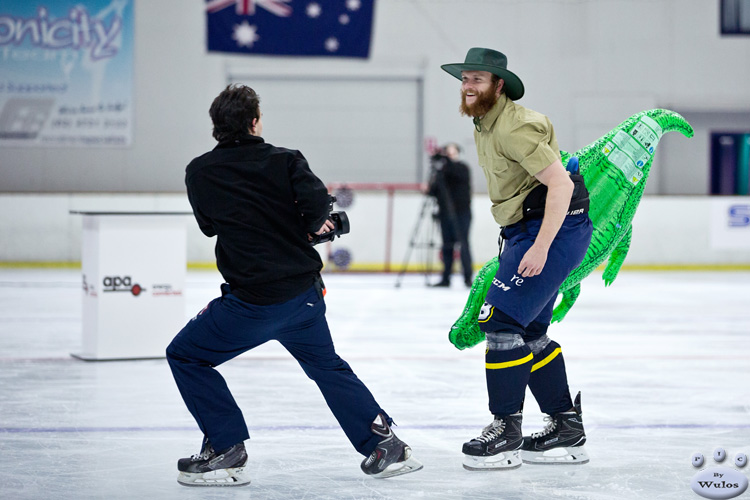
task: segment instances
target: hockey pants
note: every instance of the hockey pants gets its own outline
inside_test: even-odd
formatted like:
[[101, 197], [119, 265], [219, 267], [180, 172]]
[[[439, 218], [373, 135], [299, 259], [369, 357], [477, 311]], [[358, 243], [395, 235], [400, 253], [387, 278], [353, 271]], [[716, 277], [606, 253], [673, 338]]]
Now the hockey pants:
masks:
[[[520, 261], [533, 244], [541, 226], [541, 219], [514, 224], [504, 229], [505, 249], [500, 257], [498, 270], [486, 298], [487, 303], [479, 320], [480, 329], [487, 334], [486, 371], [490, 410], [494, 415], [505, 416], [521, 410], [527, 385], [544, 412], [550, 414], [566, 411], [572, 407], [564, 362], [559, 344], [547, 338], [546, 334], [559, 288], [570, 272], [580, 264], [588, 248], [592, 232], [592, 224], [587, 214], [567, 217], [549, 250], [543, 272], [533, 277], [521, 277], [517, 272]], [[516, 344], [508, 339], [517, 339]]]

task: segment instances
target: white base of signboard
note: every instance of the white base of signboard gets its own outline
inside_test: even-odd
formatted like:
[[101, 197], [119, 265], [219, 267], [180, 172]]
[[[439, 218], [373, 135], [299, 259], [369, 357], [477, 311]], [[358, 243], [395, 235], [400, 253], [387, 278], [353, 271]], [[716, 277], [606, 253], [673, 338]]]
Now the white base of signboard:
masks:
[[147, 213], [75, 212], [83, 215], [82, 249], [83, 327], [82, 351], [71, 355], [78, 359], [90, 361], [164, 358], [166, 347], [185, 324], [185, 286], [187, 251], [186, 235], [187, 213]]

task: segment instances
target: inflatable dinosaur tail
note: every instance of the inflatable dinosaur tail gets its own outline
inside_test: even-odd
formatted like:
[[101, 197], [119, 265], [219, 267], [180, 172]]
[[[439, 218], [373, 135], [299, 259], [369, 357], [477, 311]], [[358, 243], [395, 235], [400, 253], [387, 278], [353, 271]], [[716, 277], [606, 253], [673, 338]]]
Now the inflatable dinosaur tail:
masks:
[[613, 283], [624, 261], [630, 246], [632, 231], [631, 224], [641, 199], [650, 171], [656, 149], [662, 136], [668, 132], [677, 131], [689, 138], [694, 134], [693, 128], [679, 113], [665, 109], [651, 109], [634, 114], [597, 141], [573, 153], [579, 159], [580, 169], [590, 194], [591, 208], [589, 213], [594, 227], [591, 243], [582, 263], [572, 271], [560, 288], [564, 298], [554, 311], [552, 322], [561, 321], [573, 305], [578, 295], [581, 281], [606, 261], [606, 266], [603, 277], [607, 286]]

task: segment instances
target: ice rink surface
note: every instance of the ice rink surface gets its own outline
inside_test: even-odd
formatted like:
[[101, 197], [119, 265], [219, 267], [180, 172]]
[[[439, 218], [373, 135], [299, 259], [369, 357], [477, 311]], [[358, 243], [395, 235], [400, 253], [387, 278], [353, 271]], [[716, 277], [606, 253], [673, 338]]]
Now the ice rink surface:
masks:
[[[750, 453], [750, 272], [621, 272], [613, 286], [605, 289], [598, 273], [584, 281], [581, 296], [565, 320], [550, 329], [550, 337], [562, 344], [572, 393], [582, 390], [589, 465], [525, 466], [513, 471], [471, 472], [462, 469], [461, 445], [489, 423], [482, 346], [460, 352], [447, 341], [447, 331], [464, 307], [468, 292], [457, 278], [451, 289], [427, 289], [422, 275], [407, 275], [397, 290], [395, 275], [325, 274], [329, 321], [338, 353], [348, 362], [398, 424], [395, 430], [424, 464], [423, 471], [383, 481], [365, 476], [359, 469], [360, 460], [331, 415], [316, 387], [278, 343], [265, 345], [220, 367], [245, 415], [250, 431], [248, 470], [253, 484], [240, 488], [186, 488], [176, 483], [176, 459], [197, 453], [202, 436], [182, 402], [165, 360], [85, 362], [69, 356], [81, 348], [81, 276], [77, 270], [0, 270], [0, 494], [1, 499], [397, 499], [581, 499], [700, 499], [690, 488], [692, 453], [704, 453], [710, 468], [715, 447], [726, 449], [730, 468], [736, 452]], [[218, 294], [219, 274], [212, 272], [188, 272], [186, 321]], [[529, 393], [524, 414], [524, 433], [542, 430], [542, 416]]]

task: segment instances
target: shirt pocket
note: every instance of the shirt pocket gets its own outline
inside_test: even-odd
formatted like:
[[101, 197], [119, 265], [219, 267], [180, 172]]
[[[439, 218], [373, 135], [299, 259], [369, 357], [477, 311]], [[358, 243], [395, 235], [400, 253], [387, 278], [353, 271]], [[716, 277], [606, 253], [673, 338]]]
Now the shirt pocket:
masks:
[[515, 196], [518, 186], [517, 166], [514, 166], [513, 162], [502, 157], [497, 157], [486, 160], [488, 166], [485, 170], [488, 186], [488, 191], [493, 202], [500, 202], [505, 201]]

